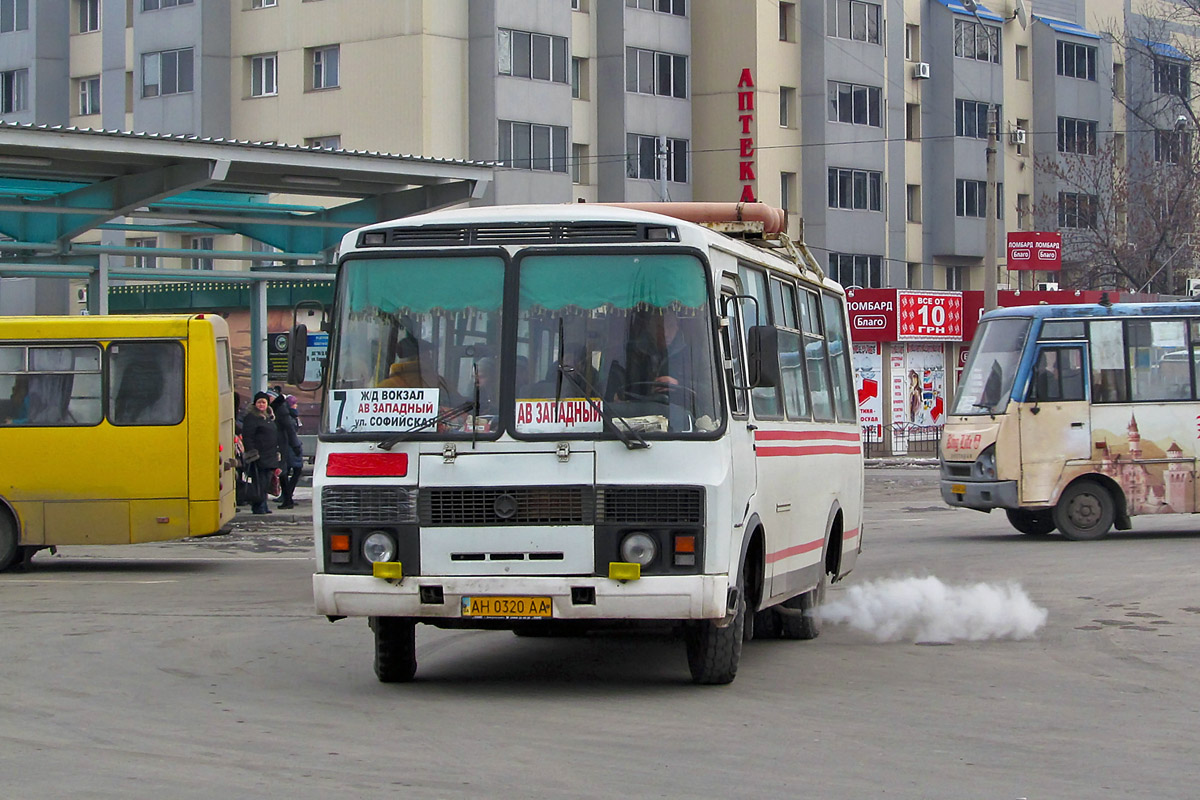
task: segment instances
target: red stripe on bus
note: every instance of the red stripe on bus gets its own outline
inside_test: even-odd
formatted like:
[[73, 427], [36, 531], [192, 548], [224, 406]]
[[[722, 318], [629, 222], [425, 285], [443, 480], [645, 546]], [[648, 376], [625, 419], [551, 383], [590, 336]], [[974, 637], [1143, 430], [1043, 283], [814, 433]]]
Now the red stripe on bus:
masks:
[[822, 431], [818, 430], [808, 431], [760, 430], [755, 433], [756, 441], [769, 439], [774, 440], [804, 441], [818, 439], [826, 439], [838, 441], [850, 441], [859, 442], [862, 435], [858, 432], [832, 431]]
[[756, 446], [756, 456], [761, 457], [802, 456], [840, 454], [858, 455], [861, 451], [860, 446], [856, 445], [823, 445], [801, 446], [776, 446], [772, 447], [762, 446]]
[[855, 538], [859, 535], [860, 529], [857, 528], [846, 531], [844, 531], [843, 536], [843, 541], [846, 542], [851, 540]]
[[824, 539], [818, 539], [813, 541], [791, 547], [772, 553], [767, 554], [765, 559], [767, 563], [772, 563], [793, 556], [819, 549], [824, 543]]

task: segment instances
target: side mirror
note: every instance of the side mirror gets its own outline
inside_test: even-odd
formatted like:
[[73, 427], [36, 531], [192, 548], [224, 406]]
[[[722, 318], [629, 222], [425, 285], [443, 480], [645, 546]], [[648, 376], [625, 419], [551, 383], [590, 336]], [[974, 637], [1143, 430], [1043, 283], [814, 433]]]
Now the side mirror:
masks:
[[292, 385], [299, 385], [304, 382], [307, 359], [307, 339], [308, 335], [307, 326], [303, 324], [297, 324], [291, 329], [288, 354], [287, 382]]
[[778, 330], [772, 326], [756, 325], [749, 328], [747, 345], [750, 387], [778, 387], [781, 382], [779, 362]]

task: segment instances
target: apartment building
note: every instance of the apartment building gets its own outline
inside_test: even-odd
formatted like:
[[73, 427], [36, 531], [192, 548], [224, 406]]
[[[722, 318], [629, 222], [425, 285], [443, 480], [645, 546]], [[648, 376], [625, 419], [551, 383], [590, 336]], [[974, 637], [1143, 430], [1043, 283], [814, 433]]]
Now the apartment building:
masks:
[[[1180, 159], [1190, 142], [1190, 62], [1171, 42], [1184, 31], [1111, 0], [834, 0], [168, 0], [0, 0], [0, 120], [125, 129], [501, 162], [486, 203], [646, 200], [758, 200], [784, 206], [840, 282], [855, 286], [981, 289], [989, 280], [1016, 287], [1016, 274], [984, 275], [987, 111], [998, 109], [997, 187], [998, 250], [1009, 230], [1063, 230], [1067, 233], [1093, 224], [1105, 190], [1065, 186], [1061, 175], [1108, 147], [1142, 170]], [[237, 246], [194, 231], [129, 238], [148, 248], [232, 249]], [[183, 263], [201, 269], [235, 267], [200, 255]]]

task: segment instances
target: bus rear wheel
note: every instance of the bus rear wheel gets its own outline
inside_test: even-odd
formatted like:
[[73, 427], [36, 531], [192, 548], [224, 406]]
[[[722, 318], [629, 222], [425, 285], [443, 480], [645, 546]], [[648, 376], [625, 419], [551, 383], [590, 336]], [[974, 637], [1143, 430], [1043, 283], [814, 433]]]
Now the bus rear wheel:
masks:
[[828, 583], [828, 575], [822, 571], [820, 583], [811, 590], [783, 602], [780, 617], [783, 638], [794, 640], [810, 640], [818, 637], [821, 629], [820, 621], [814, 612], [823, 601]]
[[0, 509], [0, 572], [4, 571], [16, 562], [23, 552], [18, 545], [17, 530], [16, 526], [12, 519], [4, 510]]
[[1023, 509], [1005, 509], [1008, 520], [1014, 529], [1021, 533], [1033, 535], [1043, 535], [1052, 533], [1056, 528], [1053, 509], [1042, 509], [1034, 511]]
[[415, 621], [409, 618], [395, 617], [369, 617], [369, 624], [374, 633], [375, 651], [374, 667], [378, 680], [383, 683], [406, 682], [413, 680], [417, 667], [415, 640]]
[[1104, 536], [1112, 526], [1115, 516], [1115, 503], [1109, 490], [1097, 482], [1089, 480], [1081, 480], [1067, 487], [1060, 497], [1053, 511], [1053, 521], [1065, 538], [1076, 541], [1093, 540]]

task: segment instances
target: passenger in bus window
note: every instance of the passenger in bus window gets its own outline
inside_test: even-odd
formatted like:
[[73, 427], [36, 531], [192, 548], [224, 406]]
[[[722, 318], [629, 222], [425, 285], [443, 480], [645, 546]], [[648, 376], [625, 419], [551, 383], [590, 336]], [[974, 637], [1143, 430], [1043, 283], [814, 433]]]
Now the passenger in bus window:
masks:
[[28, 422], [29, 411], [28, 376], [24, 375], [16, 375], [14, 377], [9, 399], [6, 404], [3, 418], [6, 424], [24, 424]]
[[432, 367], [431, 345], [421, 342], [410, 333], [406, 333], [396, 345], [396, 359], [391, 365], [387, 376], [377, 384], [381, 388], [436, 388], [441, 390], [443, 403], [447, 402], [449, 395], [448, 384]]

